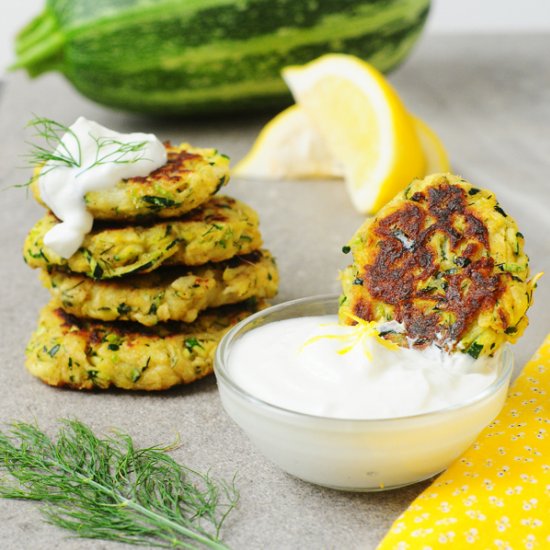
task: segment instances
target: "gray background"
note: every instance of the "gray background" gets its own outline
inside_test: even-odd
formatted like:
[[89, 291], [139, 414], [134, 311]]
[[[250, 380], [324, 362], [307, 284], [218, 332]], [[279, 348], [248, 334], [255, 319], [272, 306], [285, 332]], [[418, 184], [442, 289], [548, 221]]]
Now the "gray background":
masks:
[[[242, 500], [225, 527], [225, 541], [235, 548], [343, 548], [373, 548], [396, 517], [427, 484], [379, 494], [342, 493], [313, 486], [292, 478], [270, 465], [250, 444], [222, 410], [213, 378], [158, 395], [115, 392], [83, 393], [51, 389], [30, 376], [24, 369], [24, 348], [36, 322], [39, 309], [49, 299], [36, 274], [24, 265], [20, 253], [25, 234], [43, 212], [22, 189], [6, 188], [29, 178], [22, 155], [26, 150], [23, 128], [34, 112], [70, 124], [81, 114], [120, 131], [155, 131], [161, 139], [188, 140], [197, 145], [216, 146], [237, 161], [244, 154], [269, 115], [196, 122], [174, 120], [161, 122], [106, 110], [78, 96], [59, 76], [49, 75], [31, 82], [23, 74], [10, 75], [0, 93], [0, 192], [2, 208], [0, 215], [0, 421], [35, 419], [52, 434], [58, 418], [75, 417], [104, 432], [115, 426], [130, 433], [139, 445], [171, 442], [178, 432], [183, 442], [173, 457], [189, 465], [230, 479], [236, 471]], [[534, 272], [548, 268], [550, 241], [548, 162], [550, 150], [550, 35], [483, 36], [426, 37], [407, 63], [390, 78], [411, 111], [426, 120], [440, 134], [448, 148], [455, 171], [480, 186], [494, 190], [505, 210], [515, 217], [524, 236]], [[235, 180], [225, 192], [245, 200], [260, 212], [265, 243], [277, 257], [281, 272], [279, 301], [313, 294], [339, 291], [337, 272], [347, 261], [339, 250], [363, 220], [352, 208], [341, 182], [263, 182]], [[121, 546], [95, 541], [74, 541], [64, 532], [42, 522], [36, 505], [0, 499], [0, 547], [11, 549], [113, 549]], [[550, 273], [539, 284], [528, 330], [515, 349], [519, 367], [531, 355], [549, 329]]]

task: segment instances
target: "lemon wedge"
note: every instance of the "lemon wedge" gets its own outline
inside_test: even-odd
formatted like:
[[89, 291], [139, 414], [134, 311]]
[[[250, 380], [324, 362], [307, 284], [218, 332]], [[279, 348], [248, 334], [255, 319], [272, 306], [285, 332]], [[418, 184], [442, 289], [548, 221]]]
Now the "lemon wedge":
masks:
[[320, 134], [316, 130], [304, 110], [297, 105], [293, 105], [277, 115], [262, 129], [250, 151], [233, 169], [233, 176], [255, 179], [321, 179], [339, 177], [343, 176], [342, 166], [333, 157]]
[[444, 173], [451, 172], [451, 168], [447, 152], [442, 142], [436, 133], [422, 120], [417, 117], [411, 116], [422, 147], [426, 162], [425, 172], [424, 176], [436, 173]]
[[[280, 113], [264, 126], [247, 155], [233, 168], [233, 175], [244, 178], [269, 180], [290, 179], [323, 179], [344, 178], [343, 165], [335, 160], [317, 131], [301, 107], [293, 105]], [[426, 164], [424, 176], [434, 173], [445, 173], [451, 171], [448, 155], [442, 142], [436, 133], [421, 119], [411, 115], [424, 155]]]
[[413, 122], [397, 94], [379, 71], [356, 57], [343, 54], [328, 54], [302, 66], [287, 67], [283, 72], [283, 77], [297, 102], [304, 110], [319, 133], [334, 158], [342, 163], [349, 194], [355, 207], [363, 213], [374, 213], [414, 178], [425, 174], [425, 159], [420, 141]]

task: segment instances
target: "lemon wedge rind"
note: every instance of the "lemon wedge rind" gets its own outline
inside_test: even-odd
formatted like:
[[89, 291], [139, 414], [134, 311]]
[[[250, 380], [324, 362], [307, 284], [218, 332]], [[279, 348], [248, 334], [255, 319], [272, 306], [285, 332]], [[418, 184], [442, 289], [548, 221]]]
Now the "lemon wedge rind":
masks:
[[448, 154], [441, 140], [434, 130], [423, 120], [411, 114], [418, 135], [420, 140], [426, 161], [425, 175], [429, 175], [435, 173], [447, 173], [451, 172], [451, 167]]
[[344, 167], [346, 184], [353, 203], [358, 210], [365, 213], [374, 213], [414, 178], [424, 175], [425, 163], [423, 151], [412, 120], [397, 94], [381, 73], [368, 64], [355, 57], [343, 54], [327, 54], [306, 65], [286, 67], [283, 71], [283, 77], [292, 92], [297, 103], [303, 108], [322, 137], [331, 153]]

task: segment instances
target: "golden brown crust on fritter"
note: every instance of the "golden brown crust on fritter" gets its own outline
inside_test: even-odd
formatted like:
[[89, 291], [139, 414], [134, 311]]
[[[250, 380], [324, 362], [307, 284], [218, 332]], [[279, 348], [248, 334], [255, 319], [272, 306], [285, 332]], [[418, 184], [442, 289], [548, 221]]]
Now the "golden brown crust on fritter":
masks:
[[50, 304], [42, 310], [38, 326], [28, 345], [26, 366], [31, 373], [49, 385], [77, 389], [106, 389], [112, 386], [130, 390], [163, 390], [179, 384], [188, 384], [211, 373], [213, 369], [213, 360], [216, 347], [224, 333], [232, 326], [264, 305], [248, 302], [237, 306], [229, 306], [206, 312], [193, 323], [166, 323], [151, 327], [127, 322], [106, 323], [79, 319]]
[[[98, 191], [88, 192], [85, 196], [86, 207], [96, 220], [116, 220], [120, 221], [135, 220], [142, 222], [151, 218], [170, 218], [180, 216], [198, 207], [205, 202], [229, 181], [229, 158], [213, 149], [204, 149], [192, 147], [185, 142], [177, 147], [165, 142], [167, 153], [167, 163], [145, 177], [136, 177], [121, 181], [112, 187]], [[42, 204], [37, 176], [41, 169], [37, 169], [32, 185], [32, 190], [36, 199]]]
[[437, 174], [414, 182], [361, 227], [350, 244], [355, 262], [343, 273], [344, 299], [340, 312], [343, 322], [353, 323], [349, 314], [371, 321], [395, 320], [404, 324], [405, 333], [386, 336], [402, 345], [407, 345], [407, 336], [418, 348], [435, 342], [448, 349], [468, 351], [472, 356], [491, 353], [505, 341], [517, 339], [527, 324], [525, 313], [530, 304], [534, 283], [529, 280], [528, 258], [523, 251], [523, 238], [513, 219], [504, 212], [491, 192], [476, 188], [460, 178], [447, 174]]
[[81, 273], [96, 279], [107, 279], [135, 273], [145, 273], [153, 271], [162, 265], [199, 265], [226, 260], [238, 254], [247, 254], [259, 248], [262, 244], [257, 215], [252, 208], [230, 197], [218, 196], [211, 199], [201, 207], [178, 219], [161, 221], [141, 226], [119, 226], [103, 223], [95, 224], [92, 232], [87, 235], [78, 251], [66, 260], [44, 245], [43, 237], [59, 221], [51, 212], [40, 220], [31, 230], [24, 243], [24, 259], [33, 268], [70, 270], [75, 273]]
[[42, 271], [42, 280], [52, 295], [53, 303], [75, 316], [108, 321], [133, 321], [149, 326], [168, 321], [194, 322], [201, 310], [240, 302], [253, 297], [260, 299], [272, 298], [277, 292], [278, 274], [274, 259], [266, 250], [254, 252], [244, 256], [237, 256], [228, 261], [192, 268], [182, 266], [160, 269], [155, 272], [106, 281], [96, 281], [85, 276], [57, 271]]

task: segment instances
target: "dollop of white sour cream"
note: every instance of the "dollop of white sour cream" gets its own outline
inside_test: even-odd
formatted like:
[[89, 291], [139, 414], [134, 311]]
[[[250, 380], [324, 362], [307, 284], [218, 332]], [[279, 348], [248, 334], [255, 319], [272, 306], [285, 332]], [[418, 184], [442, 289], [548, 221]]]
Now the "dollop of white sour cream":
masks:
[[[70, 132], [65, 133], [53, 155], [73, 159], [72, 165], [55, 160], [50, 160], [42, 167], [38, 180], [40, 194], [43, 201], [61, 221], [44, 236], [44, 244], [62, 257], [67, 259], [79, 249], [86, 234], [92, 230], [93, 216], [86, 208], [84, 197], [86, 193], [110, 188], [122, 179], [133, 177], [144, 177], [167, 162], [166, 148], [153, 134], [137, 133], [124, 134], [113, 131], [81, 116], [70, 128]], [[138, 148], [126, 147], [137, 144], [142, 144]]]
[[253, 329], [234, 342], [228, 368], [235, 383], [253, 396], [271, 404], [290, 410], [319, 416], [354, 419], [392, 418], [420, 414], [462, 403], [474, 397], [495, 381], [498, 375], [498, 357], [481, 357], [476, 360], [464, 353], [449, 354], [434, 346], [421, 350], [386, 346], [374, 337], [365, 337], [357, 341], [357, 327], [338, 325], [336, 315], [294, 318], [275, 322]]

